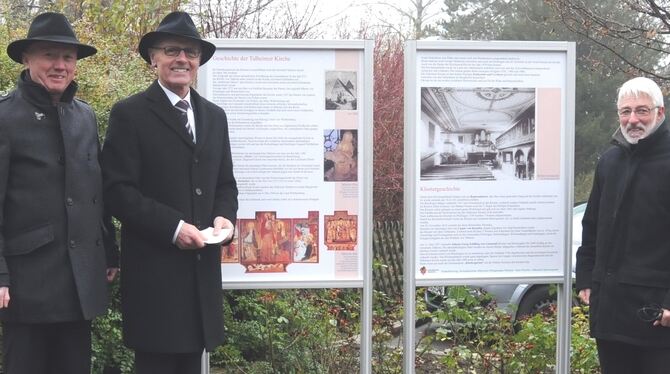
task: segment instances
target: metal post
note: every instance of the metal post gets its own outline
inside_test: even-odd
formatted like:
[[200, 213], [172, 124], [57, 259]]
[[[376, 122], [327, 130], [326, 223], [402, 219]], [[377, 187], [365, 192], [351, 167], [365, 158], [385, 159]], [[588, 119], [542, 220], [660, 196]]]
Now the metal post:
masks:
[[[572, 292], [572, 250], [571, 243], [573, 243], [572, 232], [572, 213], [565, 217], [566, 234], [565, 239], [565, 259], [563, 283], [558, 286], [557, 299], [558, 303], [557, 330], [557, 373], [568, 374], [570, 370], [571, 326]], [[575, 120], [574, 116], [575, 110], [575, 81], [576, 77], [575, 56], [575, 42], [568, 42], [566, 46], [567, 57], [566, 64], [565, 110], [566, 116], [564, 129], [569, 130], [564, 133], [566, 144], [565, 150], [570, 156], [565, 158], [566, 165], [565, 170], [574, 171], [574, 138]], [[566, 173], [565, 191], [573, 191], [573, 173]], [[566, 211], [572, 212], [574, 201], [573, 193], [568, 194]]]
[[416, 207], [415, 202], [414, 184], [416, 179], [415, 140], [415, 113], [416, 107], [415, 103], [416, 89], [415, 81], [416, 41], [409, 41], [405, 43], [404, 68], [405, 85], [404, 90], [405, 99], [404, 110], [404, 152], [405, 156], [404, 171], [404, 241], [403, 246], [404, 270], [403, 274], [404, 304], [403, 342], [404, 354], [404, 373], [413, 373], [415, 369], [415, 346], [415, 295], [416, 291], [414, 265], [415, 223], [414, 225]]
[[364, 374], [370, 374], [372, 370], [371, 361], [372, 353], [373, 287], [373, 248], [372, 244], [373, 230], [372, 206], [373, 194], [373, 170], [372, 166], [373, 152], [373, 66], [373, 51], [374, 45], [372, 40], [366, 40], [364, 56], [365, 94], [365, 114], [364, 127], [366, 143], [364, 150], [368, 167], [364, 168], [366, 186], [363, 190], [362, 220], [364, 225], [365, 241], [361, 247], [363, 251], [363, 284], [361, 310], [361, 336], [360, 359], [360, 372]]
[[201, 374], [209, 374], [210, 372], [209, 357], [209, 353], [205, 351], [204, 350], [202, 355], [201, 362]]

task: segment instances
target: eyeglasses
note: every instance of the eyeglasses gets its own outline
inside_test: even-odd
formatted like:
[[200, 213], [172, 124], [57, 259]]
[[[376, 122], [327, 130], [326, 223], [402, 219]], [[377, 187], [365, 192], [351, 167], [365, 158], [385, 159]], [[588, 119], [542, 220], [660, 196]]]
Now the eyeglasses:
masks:
[[166, 47], [152, 47], [150, 48], [163, 50], [165, 55], [171, 57], [177, 57], [183, 50], [187, 58], [193, 59], [198, 58], [201, 54], [201, 50], [197, 48], [192, 48], [188, 47], [186, 48], [182, 48], [174, 46], [168, 46]]
[[651, 111], [659, 107], [655, 106], [651, 108], [646, 107], [642, 106], [643, 107], [638, 107], [633, 110], [633, 109], [625, 107], [617, 110], [618, 115], [623, 118], [627, 118], [631, 116], [632, 112], [633, 114], [634, 112], [637, 117], [646, 117], [650, 115]]
[[663, 309], [658, 305], [648, 305], [638, 309], [637, 314], [638, 318], [645, 322], [653, 322], [657, 321], [661, 319], [663, 315]]

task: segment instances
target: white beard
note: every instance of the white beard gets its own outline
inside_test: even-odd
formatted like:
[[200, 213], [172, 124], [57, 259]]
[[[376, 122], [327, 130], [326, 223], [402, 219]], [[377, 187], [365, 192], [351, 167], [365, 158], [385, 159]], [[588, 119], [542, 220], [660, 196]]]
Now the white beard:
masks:
[[652, 127], [646, 128], [640, 125], [636, 125], [637, 127], [642, 128], [643, 132], [642, 136], [635, 138], [630, 136], [627, 130], [630, 125], [626, 124], [625, 126], [621, 126], [621, 132], [625, 139], [629, 144], [637, 144], [640, 140], [652, 135], [662, 122], [662, 118], [660, 121], [657, 114], [655, 115], [652, 122], [656, 124]]

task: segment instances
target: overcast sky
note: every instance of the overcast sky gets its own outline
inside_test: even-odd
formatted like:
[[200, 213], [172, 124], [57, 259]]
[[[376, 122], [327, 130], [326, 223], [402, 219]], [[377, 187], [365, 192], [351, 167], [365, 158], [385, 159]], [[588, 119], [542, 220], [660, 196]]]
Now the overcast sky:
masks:
[[[318, 8], [321, 19], [328, 18], [328, 23], [331, 29], [326, 28], [325, 33], [328, 34], [336, 31], [331, 28], [339, 19], [346, 18], [351, 31], [354, 32], [358, 30], [362, 22], [372, 26], [376, 26], [388, 24], [392, 24], [403, 30], [407, 31], [410, 26], [409, 20], [405, 17], [395, 8], [415, 14], [416, 10], [411, 0], [303, 0], [306, 3], [313, 3], [318, 1]], [[425, 14], [434, 15], [427, 22], [434, 22], [439, 19], [439, 15], [443, 2], [439, 0], [433, 0], [433, 3], [427, 8]], [[424, 5], [432, 0], [423, 0]], [[337, 35], [325, 35], [332, 37]]]

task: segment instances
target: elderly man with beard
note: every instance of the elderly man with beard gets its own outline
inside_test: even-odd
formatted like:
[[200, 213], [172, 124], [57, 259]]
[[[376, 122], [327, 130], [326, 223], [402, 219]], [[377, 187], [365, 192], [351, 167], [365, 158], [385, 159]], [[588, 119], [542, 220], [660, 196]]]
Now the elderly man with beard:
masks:
[[596, 339], [602, 372], [606, 374], [619, 373], [667, 373], [670, 367], [670, 276], [670, 151], [670, 132], [666, 123], [662, 91], [651, 79], [638, 77], [624, 83], [618, 93], [617, 111], [620, 125], [613, 136], [612, 145], [601, 157], [596, 169], [591, 193], [583, 220], [583, 232], [582, 245], [577, 252], [576, 285], [581, 300], [590, 306], [590, 321], [591, 335]]

